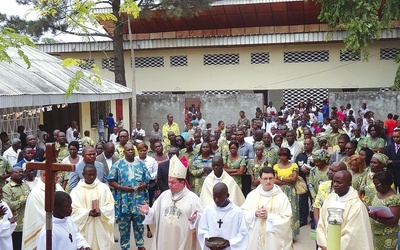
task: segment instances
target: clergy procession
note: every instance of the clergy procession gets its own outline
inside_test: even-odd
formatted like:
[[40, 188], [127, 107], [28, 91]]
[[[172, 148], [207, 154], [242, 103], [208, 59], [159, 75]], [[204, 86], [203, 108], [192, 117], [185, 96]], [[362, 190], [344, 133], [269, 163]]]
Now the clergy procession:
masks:
[[[236, 249], [293, 250], [301, 237], [307, 237], [314, 249], [369, 250], [398, 249], [400, 206], [399, 186], [400, 182], [400, 165], [398, 153], [400, 146], [400, 119], [391, 113], [384, 122], [374, 119], [374, 115], [365, 102], [356, 114], [349, 104], [329, 111], [328, 101], [321, 108], [310, 100], [292, 108], [286, 106], [276, 109], [271, 102], [263, 108], [257, 108], [253, 119], [248, 119], [244, 111], [240, 111], [237, 122], [225, 125], [224, 121], [215, 122], [215, 127], [204, 119], [199, 109], [192, 108], [182, 130], [171, 114], [166, 115], [166, 123], [161, 127], [154, 122], [152, 132], [146, 133], [139, 121], [131, 133], [118, 124], [110, 113], [105, 121], [100, 114], [98, 125], [99, 141], [96, 145], [86, 130], [82, 139], [75, 120], [66, 131], [54, 130], [47, 146], [37, 143], [36, 135], [27, 135], [19, 128], [20, 138], [10, 139], [2, 137], [2, 155], [0, 159], [0, 249], [48, 249], [46, 237], [50, 231], [52, 249], [76, 250], [149, 249], [157, 250]], [[104, 135], [105, 123], [109, 129], [108, 136]], [[302, 229], [311, 233], [301, 234]]]

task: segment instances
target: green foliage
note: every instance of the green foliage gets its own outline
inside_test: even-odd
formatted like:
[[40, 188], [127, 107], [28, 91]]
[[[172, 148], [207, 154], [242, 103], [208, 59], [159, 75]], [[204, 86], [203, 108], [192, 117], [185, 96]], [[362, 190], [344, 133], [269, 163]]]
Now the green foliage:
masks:
[[[359, 55], [362, 53], [364, 60], [368, 58], [369, 53], [367, 49], [368, 45], [381, 38], [382, 29], [389, 29], [393, 21], [400, 19], [400, 0], [336, 0], [313, 0], [321, 4], [322, 8], [319, 17], [322, 22], [327, 22], [328, 26], [334, 30], [344, 30], [348, 32], [348, 36], [344, 40], [346, 50], [351, 50], [354, 54]], [[400, 67], [396, 73], [395, 84], [392, 88], [395, 89], [400, 89]], [[400, 59], [395, 61], [399, 63]]]
[[25, 45], [35, 47], [35, 45], [27, 36], [18, 34], [14, 29], [8, 28], [0, 28], [0, 62], [4, 61], [10, 63], [13, 61], [7, 52], [8, 48], [14, 48], [17, 50], [18, 54], [24, 61], [27, 65], [28, 69], [31, 65], [29, 59], [21, 48]]
[[[85, 73], [84, 71], [80, 69], [76, 71], [74, 76], [70, 79], [69, 80], [69, 85], [66, 91], [66, 96], [67, 98], [71, 95], [73, 91], [75, 91], [79, 90], [79, 83], [81, 79], [85, 79], [94, 83], [98, 85], [102, 84], [101, 80], [101, 76], [99, 74], [99, 69], [97, 65], [94, 65], [93, 68], [94, 73], [90, 74]], [[62, 61], [62, 66], [65, 68], [80, 66], [80, 65], [86, 63], [82, 60], [73, 58], [67, 58], [63, 60]]]
[[139, 15], [139, 8], [137, 4], [136, 4], [134, 0], [125, 0], [125, 1], [122, 5], [121, 3], [120, 10], [121, 12], [125, 12], [129, 15], [133, 16], [133, 18], [137, 18]]

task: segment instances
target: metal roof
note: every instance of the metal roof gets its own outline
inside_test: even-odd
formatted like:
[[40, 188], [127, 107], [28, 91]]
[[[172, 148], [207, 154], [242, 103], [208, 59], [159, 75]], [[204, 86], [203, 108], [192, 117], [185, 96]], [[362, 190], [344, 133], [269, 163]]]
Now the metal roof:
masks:
[[[314, 32], [274, 34], [241, 35], [237, 36], [225, 36], [203, 37], [178, 38], [170, 39], [158, 39], [136, 40], [132, 43], [135, 50], [150, 49], [179, 48], [211, 47], [226, 46], [240, 46], [255, 45], [278, 44], [308, 43], [312, 43], [332, 41], [332, 42], [341, 41], [347, 36], [347, 32], [343, 31], [336, 32]], [[40, 44], [38, 45], [39, 49], [47, 53], [89, 52], [102, 51], [109, 51], [113, 50], [113, 41], [103, 41], [90, 43], [80, 42], [70, 43]], [[382, 39], [396, 39], [400, 38], [400, 29], [394, 29], [390, 30], [382, 30]], [[129, 41], [124, 41], [124, 50], [129, 50], [130, 48]]]
[[[69, 81], [79, 69], [78, 67], [64, 68], [61, 64], [61, 60], [37, 49], [30, 47], [23, 47], [23, 50], [28, 57], [32, 66], [28, 69], [26, 64], [18, 55], [16, 49], [9, 49], [7, 52], [12, 59], [12, 63], [0, 62], [0, 108], [50, 105], [55, 104], [100, 101], [132, 98], [132, 91], [128, 88], [107, 79], [102, 79], [102, 85], [97, 85], [88, 80], [82, 79], [79, 82], [79, 90], [72, 93], [67, 100], [65, 93], [69, 85]], [[83, 72], [90, 74], [87, 70]]]

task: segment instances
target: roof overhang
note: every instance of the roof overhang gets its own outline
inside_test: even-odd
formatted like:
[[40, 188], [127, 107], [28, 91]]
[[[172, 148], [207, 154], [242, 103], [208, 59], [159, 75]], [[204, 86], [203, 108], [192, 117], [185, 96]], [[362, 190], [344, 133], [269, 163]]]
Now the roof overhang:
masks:
[[[46, 53], [30, 47], [24, 47], [23, 50], [28, 57], [32, 66], [28, 68], [24, 61], [19, 57], [16, 50], [10, 48], [7, 52], [12, 59], [12, 63], [0, 62], [0, 108], [51, 105], [55, 104], [100, 101], [123, 99], [127, 99], [132, 97], [132, 91], [128, 88], [107, 79], [102, 79], [102, 84], [98, 85], [86, 79], [79, 80], [79, 90], [75, 91], [67, 98], [65, 94], [68, 88], [70, 79], [74, 77], [76, 72], [81, 69], [76, 67], [64, 68], [61, 64], [61, 60]], [[91, 74], [87, 70], [84, 74]]]
[[[133, 34], [148, 33], [154, 33], [175, 31], [198, 30], [205, 30], [235, 28], [274, 26], [284, 26], [314, 24], [320, 24], [318, 18], [320, 11], [320, 5], [312, 1], [296, 0], [288, 0], [284, 1], [242, 1], [244, 4], [234, 4], [235, 1], [224, 1], [228, 3], [219, 5], [214, 4], [210, 9], [200, 11], [198, 15], [190, 18], [184, 18], [166, 17], [165, 11], [159, 10], [151, 11], [148, 17], [142, 17], [134, 19], [130, 23]], [[114, 21], [99, 21], [110, 35], [113, 35]], [[123, 24], [123, 33], [128, 35], [128, 23]], [[123, 13], [123, 18], [127, 18], [125, 13]]]

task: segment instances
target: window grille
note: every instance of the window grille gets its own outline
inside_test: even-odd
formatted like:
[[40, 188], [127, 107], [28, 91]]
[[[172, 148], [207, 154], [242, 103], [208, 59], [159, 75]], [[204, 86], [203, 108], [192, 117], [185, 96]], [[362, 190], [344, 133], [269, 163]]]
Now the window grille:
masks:
[[357, 55], [353, 55], [352, 52], [354, 51], [350, 50], [344, 51], [341, 50], [340, 53], [340, 61], [360, 61], [360, 57]]
[[314, 62], [329, 62], [329, 51], [327, 50], [322, 50], [320, 51], [294, 51], [284, 52], [284, 63], [295, 63]]
[[164, 95], [164, 92], [158, 91], [141, 91], [143, 92], [139, 95], [148, 95], [152, 96], [157, 95]]
[[237, 53], [233, 54], [205, 54], [203, 57], [203, 65], [238, 65], [240, 60], [239, 59], [239, 54]]
[[160, 56], [156, 56], [158, 57], [136, 57], [135, 60], [135, 67], [138, 68], [149, 68], [160, 67], [164, 67], [164, 57]]
[[240, 93], [240, 91], [238, 90], [208, 90], [204, 91], [204, 94], [209, 95], [223, 94], [224, 95], [236, 95]]
[[183, 55], [185, 56], [170, 56], [170, 66], [173, 67], [179, 67], [188, 66], [188, 62], [187, 55]]
[[114, 58], [102, 58], [102, 69], [106, 69], [113, 70], [115, 69], [114, 64]]
[[396, 56], [400, 54], [400, 48], [381, 48], [380, 51], [380, 60], [391, 60], [395, 59]]
[[322, 102], [328, 98], [328, 89], [320, 89], [314, 88], [316, 89], [284, 89], [283, 92], [283, 102], [288, 106], [286, 107], [292, 108], [296, 106], [301, 102], [306, 102], [307, 98], [315, 101], [317, 106], [322, 107]]
[[94, 59], [81, 59], [82, 62], [81, 63], [79, 66], [81, 68], [85, 70], [89, 70], [93, 69], [94, 61]]
[[251, 53], [251, 64], [269, 64], [270, 62], [269, 53], [267, 52], [263, 52], [261, 53]]
[[90, 102], [91, 118], [91, 127], [93, 127], [97, 126], [97, 122], [99, 118], [99, 115], [103, 115], [104, 123], [110, 112], [111, 114], [111, 105], [110, 101], [100, 101], [98, 102]]

